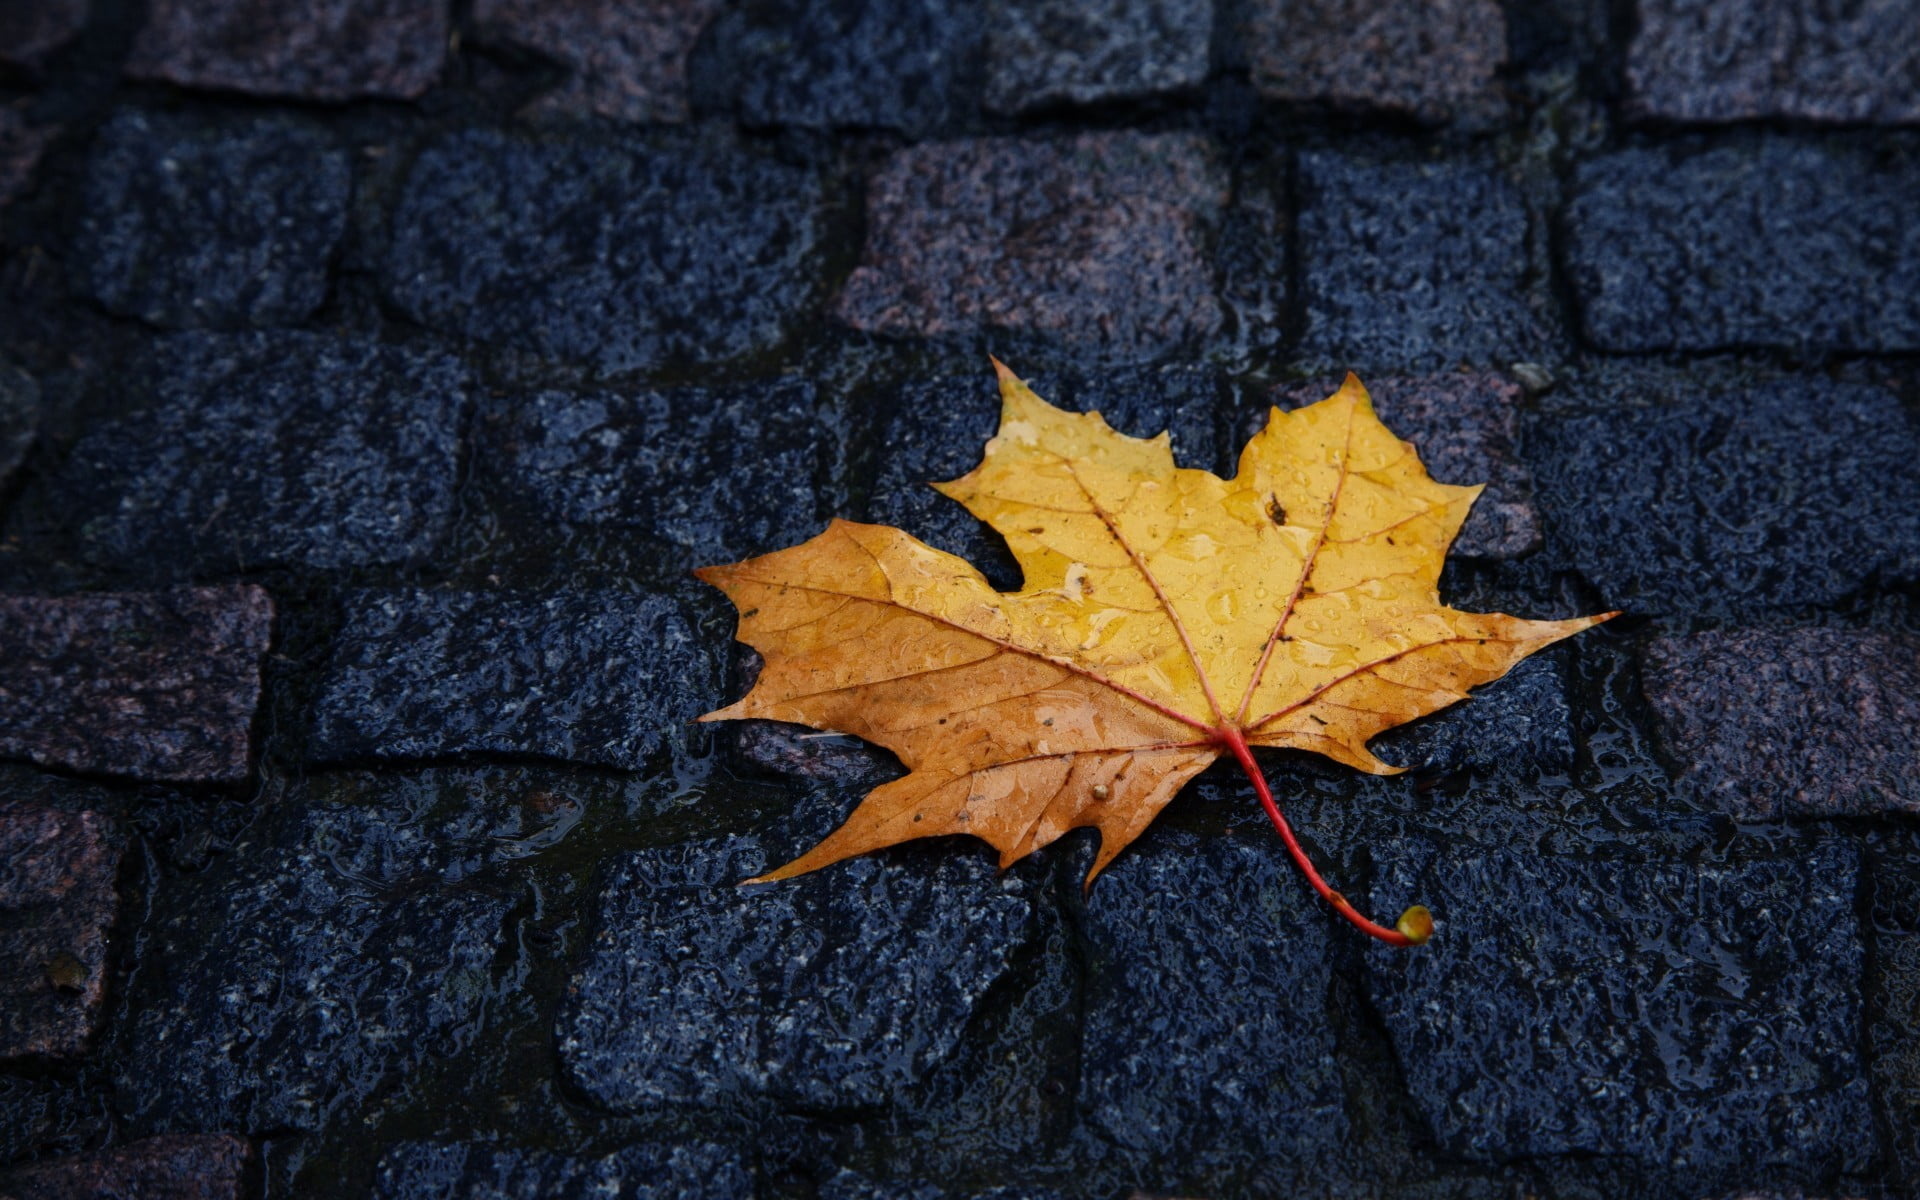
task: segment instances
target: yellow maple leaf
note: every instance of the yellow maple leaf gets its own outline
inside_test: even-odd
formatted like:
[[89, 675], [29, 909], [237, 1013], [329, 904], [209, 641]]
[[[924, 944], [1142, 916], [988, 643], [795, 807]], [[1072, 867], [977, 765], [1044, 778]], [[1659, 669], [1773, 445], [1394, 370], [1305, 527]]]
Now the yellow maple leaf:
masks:
[[1005, 536], [1025, 575], [1021, 591], [997, 593], [972, 565], [893, 528], [838, 521], [806, 544], [695, 574], [724, 591], [741, 612], [738, 638], [760, 651], [766, 665], [746, 698], [701, 720], [764, 718], [853, 734], [894, 751], [910, 772], [873, 790], [836, 832], [763, 880], [786, 879], [877, 848], [923, 837], [970, 833], [997, 848], [1003, 867], [1081, 826], [1097, 829], [1101, 840], [1087, 883], [1140, 834], [1184, 784], [1225, 753], [1237, 758], [1308, 880], [1348, 919], [1383, 941], [1424, 942], [1431, 919], [1415, 905], [1392, 931], [1368, 921], [1318, 876], [1274, 803], [1249, 746], [1307, 749], [1376, 775], [1398, 772], [1366, 749], [1375, 734], [1457, 702], [1531, 653], [1615, 614], [1553, 622], [1463, 612], [1441, 605], [1437, 587], [1446, 551], [1481, 489], [1434, 483], [1413, 449], [1383, 426], [1355, 376], [1325, 401], [1288, 413], [1274, 409], [1231, 480], [1174, 465], [1168, 435], [1140, 440], [1114, 432], [1097, 413], [1067, 413], [1046, 403], [996, 360], [1003, 403], [1000, 427], [974, 472], [938, 487]]

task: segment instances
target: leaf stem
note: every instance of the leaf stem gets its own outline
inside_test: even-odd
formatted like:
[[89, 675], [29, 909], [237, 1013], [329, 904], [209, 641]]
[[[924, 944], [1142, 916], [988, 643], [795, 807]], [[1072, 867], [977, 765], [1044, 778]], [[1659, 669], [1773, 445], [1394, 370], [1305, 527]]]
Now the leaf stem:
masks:
[[1426, 941], [1431, 931], [1431, 915], [1421, 906], [1411, 906], [1400, 919], [1399, 929], [1389, 929], [1370, 920], [1358, 912], [1344, 896], [1327, 884], [1315, 868], [1280, 811], [1241, 731], [1223, 724], [1214, 731], [1215, 738], [1231, 751], [1252, 783], [1260, 801], [1294, 861], [1316, 892], [1344, 918], [1367, 934], [1387, 944], [1404, 947], [1419, 945]]

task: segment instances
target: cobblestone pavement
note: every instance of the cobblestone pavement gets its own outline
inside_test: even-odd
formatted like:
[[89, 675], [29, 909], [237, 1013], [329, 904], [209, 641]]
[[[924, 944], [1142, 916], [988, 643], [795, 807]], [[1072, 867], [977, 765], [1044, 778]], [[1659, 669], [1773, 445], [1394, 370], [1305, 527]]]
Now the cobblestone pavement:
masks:
[[[1327, 1197], [1435, 1200], [1920, 1197], [1920, 0], [379, 0], [43, 0], [0, 6], [0, 1196], [913, 1198]], [[1396, 779], [1275, 756], [1276, 790], [1332, 879], [1380, 912], [1430, 903], [1439, 933], [1417, 953], [1366, 945], [1310, 897], [1239, 779], [1208, 773], [1086, 895], [1084, 834], [1000, 874], [977, 842], [903, 846], [776, 888], [733, 886], [819, 837], [897, 763], [855, 741], [767, 723], [690, 726], [752, 677], [726, 605], [688, 569], [790, 545], [837, 516], [893, 522], [1015, 584], [1006, 549], [923, 483], [968, 470], [996, 416], [989, 351], [1057, 398], [1222, 471], [1269, 406], [1311, 403], [1352, 367], [1445, 481], [1491, 483], [1444, 580], [1454, 603], [1548, 618], [1619, 607], [1630, 615], [1538, 658], [1460, 708], [1379, 739]]]

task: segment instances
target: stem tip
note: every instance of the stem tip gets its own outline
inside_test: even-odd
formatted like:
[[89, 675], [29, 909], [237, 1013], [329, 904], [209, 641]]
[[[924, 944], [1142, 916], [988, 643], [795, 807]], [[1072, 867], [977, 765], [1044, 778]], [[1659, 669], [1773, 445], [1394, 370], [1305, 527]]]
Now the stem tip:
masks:
[[1401, 915], [1396, 923], [1396, 929], [1413, 945], [1425, 944], [1433, 933], [1433, 919], [1429, 910], [1423, 905], [1416, 904], [1407, 908]]

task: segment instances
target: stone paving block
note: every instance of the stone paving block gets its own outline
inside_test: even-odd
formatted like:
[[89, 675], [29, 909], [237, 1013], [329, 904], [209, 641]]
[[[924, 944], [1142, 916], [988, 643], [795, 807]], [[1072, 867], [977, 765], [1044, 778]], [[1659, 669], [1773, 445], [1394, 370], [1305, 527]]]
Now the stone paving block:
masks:
[[1848, 846], [1827, 845], [1803, 856], [1733, 863], [1641, 863], [1549, 856], [1525, 849], [1431, 853], [1390, 846], [1373, 888], [1373, 909], [1386, 912], [1417, 898], [1436, 914], [1435, 940], [1422, 954], [1372, 949], [1367, 986], [1382, 1017], [1412, 1096], [1444, 1153], [1494, 1160], [1543, 1155], [1615, 1155], [1669, 1169], [1711, 1171], [1754, 1166], [1812, 1174], [1862, 1171], [1877, 1154], [1861, 1052], [1863, 946], [1855, 908], [1859, 856]]
[[4, 490], [16, 470], [20, 467], [35, 440], [40, 419], [40, 394], [35, 380], [25, 372], [0, 363], [0, 492]]
[[251, 1142], [234, 1134], [174, 1134], [146, 1138], [95, 1153], [37, 1164], [0, 1174], [0, 1194], [11, 1200], [104, 1200], [109, 1197], [130, 1200], [242, 1200], [252, 1193], [247, 1180], [254, 1153]]
[[960, 89], [980, 56], [980, 14], [977, 4], [964, 0], [749, 0], [715, 25], [721, 67], [742, 120], [750, 126], [853, 127], [890, 128], [918, 136], [945, 123], [963, 103]]
[[340, 101], [364, 97], [408, 99], [421, 95], [435, 82], [445, 62], [450, 30], [446, 0], [314, 0], [292, 5], [276, 0], [151, 0], [125, 69], [133, 78], [164, 81], [188, 87], [317, 101]]
[[986, 106], [996, 112], [1012, 114], [1063, 103], [1086, 104], [1119, 99], [1134, 100], [1198, 87], [1206, 81], [1214, 19], [1214, 0], [997, 0], [988, 7], [986, 54]]
[[[1497, 373], [1454, 373], [1423, 376], [1386, 376], [1363, 379], [1382, 421], [1398, 436], [1413, 443], [1432, 477], [1447, 484], [1487, 485], [1450, 550], [1451, 555], [1482, 558], [1512, 558], [1537, 550], [1542, 539], [1534, 500], [1532, 476], [1515, 448], [1523, 396], [1519, 385]], [[1341, 380], [1331, 377], [1307, 383], [1283, 385], [1269, 393], [1269, 404], [1289, 411], [1320, 401], [1336, 392]], [[1266, 412], [1260, 412], [1245, 433], [1249, 436], [1265, 423]]]
[[33, 124], [16, 108], [0, 106], [0, 209], [25, 192], [27, 186], [53, 131]]
[[668, 597], [590, 588], [549, 594], [400, 589], [350, 592], [345, 598], [346, 621], [335, 641], [315, 706], [309, 754], [317, 760], [426, 759], [481, 755], [528, 755], [638, 770], [695, 717], [720, 703], [712, 648], [700, 644], [682, 607]]
[[245, 585], [144, 593], [97, 594], [62, 597], [0, 596], [0, 754], [87, 772], [159, 780], [234, 782], [246, 778], [250, 767], [251, 730], [273, 618], [273, 601], [261, 588]]
[[1527, 209], [1517, 188], [1494, 168], [1471, 160], [1397, 162], [1338, 152], [1311, 152], [1301, 156], [1299, 171], [1302, 206], [1298, 221], [1307, 322], [1300, 353], [1309, 363], [1334, 369], [1436, 369], [1461, 363], [1496, 365], [1556, 358], [1558, 340], [1544, 300], [1530, 289]]
[[570, 981], [557, 1032], [566, 1077], [597, 1103], [622, 1114], [737, 1103], [760, 1095], [808, 1112], [901, 1104], [956, 1047], [968, 1022], [1030, 932], [1031, 901], [1020, 875], [998, 875], [986, 855], [955, 852], [905, 868], [885, 857], [866, 856], [796, 880], [744, 889], [738, 883], [777, 864], [756, 837], [739, 837], [626, 855], [615, 860], [601, 896], [592, 950]]
[[968, 1200], [1068, 1200], [1067, 1194], [1051, 1188], [1014, 1185], [993, 1187], [977, 1191], [955, 1191], [924, 1182], [878, 1182], [844, 1168], [822, 1184], [818, 1194], [820, 1200], [956, 1200], [963, 1196]]
[[820, 533], [834, 516], [845, 514], [848, 419], [811, 382], [791, 379], [724, 390], [696, 388], [580, 394], [553, 391], [503, 397], [491, 406], [483, 433], [483, 470], [500, 489], [519, 497], [547, 519], [580, 525], [629, 528], [684, 548], [703, 563], [736, 560], [790, 546]]
[[1839, 145], [1766, 136], [1697, 152], [1679, 148], [1625, 150], [1580, 164], [1565, 219], [1568, 269], [1587, 337], [1602, 350], [1626, 352], [1778, 346], [1815, 350], [1892, 352], [1920, 350], [1920, 211], [1911, 201], [1920, 188], [1920, 160], [1901, 152], [1880, 155]]
[[1568, 703], [1566, 671], [1556, 656], [1528, 658], [1515, 666], [1508, 675], [1473, 692], [1469, 699], [1412, 724], [1387, 731], [1371, 742], [1371, 749], [1387, 762], [1417, 770], [1444, 771], [1497, 768], [1505, 764], [1520, 764], [1533, 771], [1565, 770], [1573, 765], [1575, 752], [1572, 712]]
[[1920, 1026], [1920, 935], [1877, 930], [1875, 939], [1869, 1009], [1876, 1017], [1869, 1032], [1874, 1088], [1880, 1109], [1888, 1115], [1892, 1144], [1890, 1157], [1896, 1165], [1895, 1177], [1910, 1181], [1920, 1174], [1920, 1040], [1912, 1035]]
[[1832, 603], [1876, 578], [1903, 580], [1920, 575], [1920, 444], [1920, 435], [1894, 395], [1874, 387], [1806, 377], [1727, 385], [1668, 375], [1621, 373], [1571, 382], [1560, 395], [1572, 412], [1533, 419], [1526, 443], [1552, 543], [1596, 586], [1605, 604], [1635, 612], [1726, 612], [1772, 605]]
[[86, 24], [89, 5], [88, 0], [26, 0], [0, 7], [0, 63], [32, 69], [38, 67], [46, 57], [71, 41]]
[[326, 294], [329, 263], [345, 230], [353, 178], [346, 154], [314, 128], [274, 119], [257, 120], [232, 128], [209, 128], [200, 117], [129, 110], [116, 115], [97, 136], [88, 164], [74, 258], [80, 288], [109, 310], [164, 326], [233, 328], [301, 322], [321, 304]]
[[1877, 0], [1841, 5], [1808, 4], [1797, 0], [1753, 0], [1733, 5], [1695, 0], [1637, 0], [1638, 27], [1627, 56], [1628, 104], [1637, 115], [1677, 121], [1708, 122], [1785, 118], [1821, 121], [1894, 123], [1920, 121], [1920, 16], [1909, 0]]
[[699, 36], [722, 7], [723, 0], [489, 0], [476, 0], [472, 15], [483, 39], [521, 47], [560, 63], [569, 73], [565, 82], [533, 104], [534, 113], [596, 114], [627, 122], [684, 122], [689, 116], [687, 60]]
[[1087, 894], [1084, 927], [1090, 961], [1085, 1007], [1080, 1106], [1085, 1118], [1125, 1161], [1162, 1178], [1192, 1179], [1227, 1192], [1256, 1165], [1270, 1176], [1312, 1159], [1345, 1138], [1349, 1129], [1328, 1006], [1330, 924], [1270, 838], [1259, 843], [1168, 834], [1125, 852]]
[[696, 1196], [711, 1200], [752, 1200], [756, 1193], [752, 1174], [736, 1153], [718, 1145], [699, 1143], [682, 1146], [646, 1143], [625, 1146], [604, 1158], [590, 1159], [476, 1143], [404, 1142], [385, 1153], [377, 1169], [372, 1194], [373, 1200], [424, 1200], [430, 1196], [474, 1200], [514, 1200], [537, 1197], [547, 1200], [674, 1200]]
[[1689, 785], [1739, 820], [1866, 815], [1888, 812], [1920, 813], [1920, 750], [1913, 739], [1920, 726], [1920, 639], [1871, 630], [1811, 629], [1750, 629], [1658, 638], [1643, 655], [1643, 686], [1659, 720], [1661, 739]]
[[559, 138], [544, 141], [480, 130], [453, 134], [430, 145], [411, 168], [395, 213], [391, 250], [381, 268], [388, 298], [410, 316], [432, 328], [552, 358], [621, 371], [675, 361], [729, 357], [776, 343], [813, 297], [811, 254], [819, 237], [819, 183], [811, 173], [736, 150], [708, 147], [664, 149], [633, 142]]
[[1495, 0], [1246, 0], [1243, 34], [1256, 88], [1262, 95], [1281, 100], [1404, 113], [1434, 122], [1495, 101], [1496, 75], [1506, 61], [1507, 33], [1503, 9]]
[[1228, 200], [1227, 178], [1206, 141], [1193, 135], [1114, 132], [1059, 138], [988, 138], [909, 147], [892, 157], [868, 184], [866, 245], [835, 306], [835, 316], [857, 330], [899, 336], [934, 337], [996, 331], [1032, 333], [1120, 357], [1143, 357], [1203, 338], [1220, 329], [1223, 318], [1206, 246]]
[[0, 1062], [28, 1056], [75, 1058], [84, 1053], [99, 1024], [105, 990], [109, 934], [120, 910], [115, 883], [122, 853], [110, 837], [106, 818], [93, 811], [67, 812], [25, 803], [0, 803]]
[[125, 417], [96, 425], [76, 446], [56, 483], [89, 556], [118, 565], [143, 564], [166, 571], [231, 570], [285, 564], [319, 569], [417, 561], [437, 546], [453, 515], [459, 441], [469, 405], [466, 370], [451, 358], [429, 351], [293, 332], [189, 333], [163, 339], [132, 378], [146, 404]]

